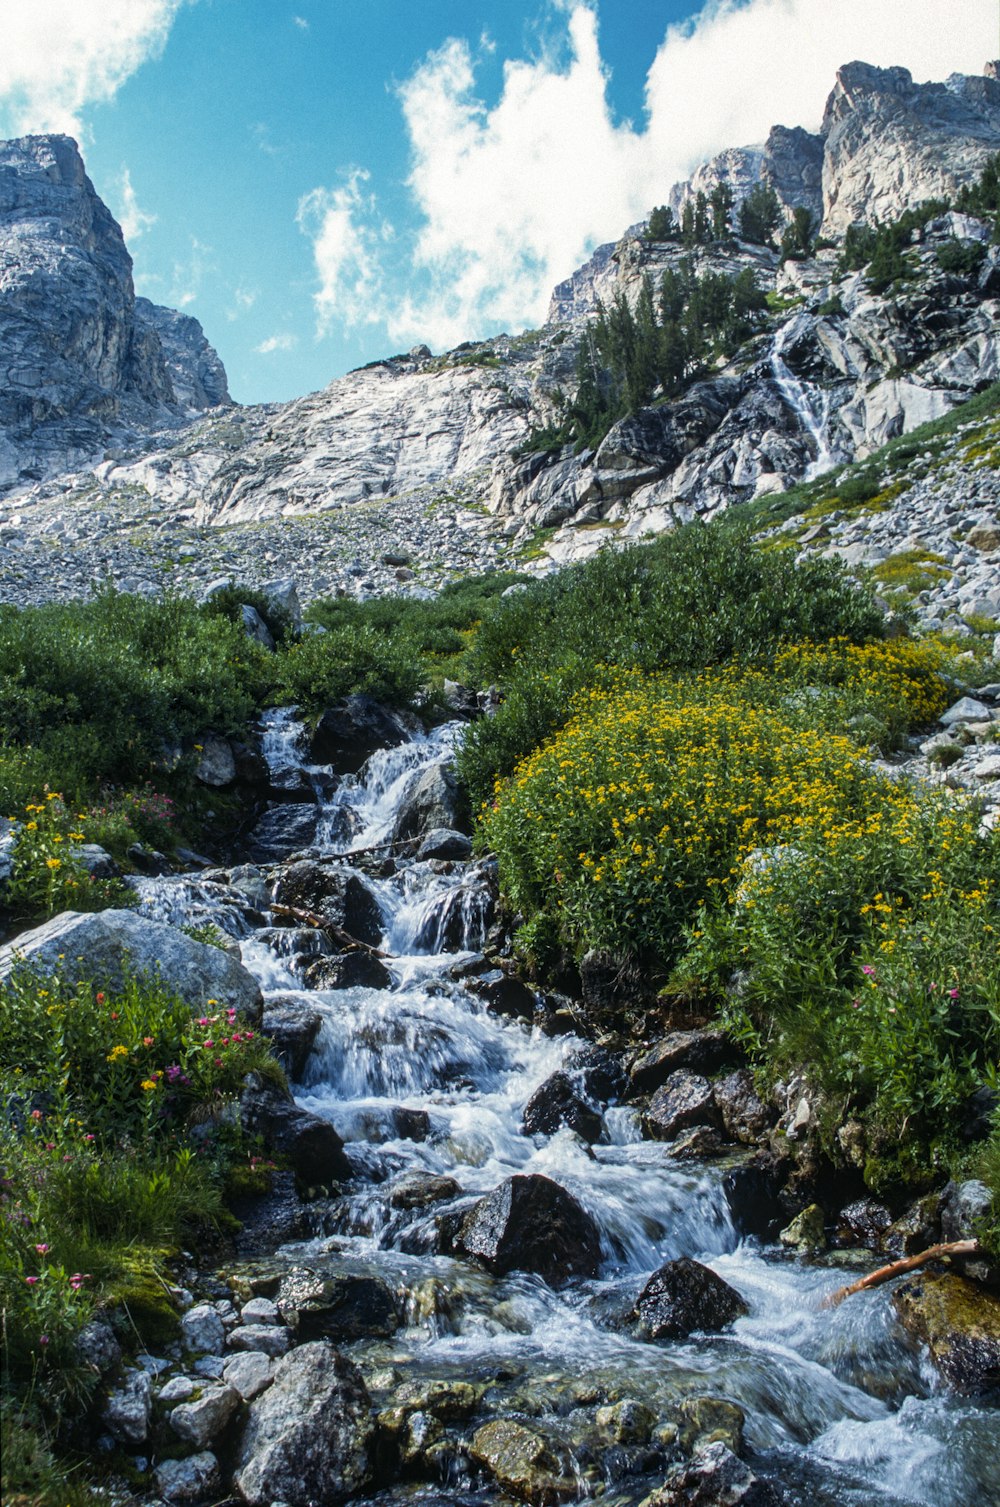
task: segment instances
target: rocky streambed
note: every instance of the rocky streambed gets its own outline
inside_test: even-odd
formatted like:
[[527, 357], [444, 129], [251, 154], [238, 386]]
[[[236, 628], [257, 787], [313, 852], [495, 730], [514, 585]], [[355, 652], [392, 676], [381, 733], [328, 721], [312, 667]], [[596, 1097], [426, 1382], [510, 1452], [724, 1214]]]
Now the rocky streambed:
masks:
[[[89, 1358], [108, 1378], [100, 1430], [140, 1469], [148, 1497], [179, 1504], [235, 1496], [250, 1503], [571, 1501], [817, 1507], [955, 1507], [998, 1502], [1000, 1303], [956, 1273], [919, 1275], [824, 1308], [824, 1298], [873, 1265], [968, 1228], [979, 1209], [970, 1183], [901, 1217], [846, 1192], [836, 1231], [814, 1201], [807, 1167], [780, 1169], [772, 1148], [779, 1107], [761, 1102], [726, 1042], [709, 1031], [677, 1032], [642, 1052], [579, 1034], [573, 1002], [538, 995], [493, 962], [495, 874], [459, 830], [449, 764], [459, 725], [397, 738], [350, 775], [310, 763], [304, 728], [286, 711], [270, 716], [262, 738], [275, 799], [249, 843], [256, 862], [190, 875], [140, 879], [137, 928], [200, 949], [176, 928], [215, 924], [249, 990], [293, 1082], [294, 1099], [250, 1081], [239, 1110], [285, 1162], [268, 1199], [248, 1201], [235, 1255], [216, 1268], [204, 1252], [179, 1279], [180, 1339], [159, 1353], [123, 1357], [108, 1328], [92, 1325]], [[305, 852], [295, 811], [308, 804], [311, 824]], [[801, 1114], [791, 1085], [783, 1129]]]

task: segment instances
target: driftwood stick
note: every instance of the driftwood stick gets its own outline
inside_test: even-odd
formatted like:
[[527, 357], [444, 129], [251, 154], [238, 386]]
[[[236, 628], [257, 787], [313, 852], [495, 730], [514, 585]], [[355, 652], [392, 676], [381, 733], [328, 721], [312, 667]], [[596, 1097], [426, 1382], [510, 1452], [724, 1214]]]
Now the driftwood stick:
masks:
[[268, 907], [273, 914], [295, 920], [301, 924], [323, 930], [335, 941], [348, 950], [360, 950], [380, 959], [389, 958], [389, 954], [354, 937], [344, 929], [320, 915], [297, 907], [274, 903]]
[[851, 1284], [834, 1291], [823, 1302], [823, 1308], [836, 1307], [847, 1297], [857, 1292], [880, 1286], [897, 1276], [918, 1268], [941, 1257], [975, 1255], [979, 1248], [977, 1239], [967, 1239], [937, 1244], [918, 1254], [884, 1266]]

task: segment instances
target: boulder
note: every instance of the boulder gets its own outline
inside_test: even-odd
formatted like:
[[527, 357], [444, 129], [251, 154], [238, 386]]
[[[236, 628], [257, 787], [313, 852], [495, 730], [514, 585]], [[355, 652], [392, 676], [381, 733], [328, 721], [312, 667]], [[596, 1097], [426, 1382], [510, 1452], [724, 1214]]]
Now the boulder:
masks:
[[279, 803], [270, 806], [261, 814], [248, 838], [248, 853], [255, 861], [261, 863], [275, 863], [312, 846], [316, 838], [319, 820], [319, 808], [314, 804], [302, 802], [291, 804]]
[[942, 1191], [940, 1209], [942, 1239], [952, 1241], [978, 1237], [980, 1223], [990, 1215], [994, 1202], [993, 1194], [986, 1184], [978, 1180], [970, 1179], [960, 1183], [949, 1182]]
[[262, 1033], [270, 1039], [275, 1053], [289, 1078], [294, 1082], [301, 1079], [323, 1018], [318, 1012], [309, 1008], [302, 1000], [294, 996], [273, 996], [268, 999], [263, 1015], [261, 1026]]
[[282, 1281], [277, 1300], [280, 1317], [294, 1330], [298, 1341], [326, 1339], [347, 1343], [363, 1337], [388, 1337], [396, 1331], [400, 1321], [395, 1296], [387, 1283], [377, 1277], [347, 1272], [329, 1276], [306, 1271], [292, 1271]]
[[722, 1032], [705, 1030], [671, 1033], [635, 1061], [630, 1071], [630, 1083], [635, 1094], [651, 1092], [665, 1084], [675, 1071], [682, 1069], [701, 1074], [713, 1074], [733, 1059], [734, 1046]]
[[277, 1359], [287, 1354], [291, 1348], [291, 1335], [286, 1327], [267, 1324], [247, 1324], [238, 1326], [232, 1330], [227, 1339], [227, 1345], [230, 1350], [243, 1354], [252, 1354], [259, 1353], [272, 1359]]
[[142, 1370], [128, 1369], [121, 1385], [111, 1392], [102, 1413], [102, 1418], [110, 1433], [119, 1443], [128, 1447], [143, 1444], [148, 1436], [152, 1407], [152, 1396], [150, 1379]]
[[700, 1075], [681, 1070], [672, 1074], [670, 1078], [654, 1095], [643, 1117], [643, 1129], [651, 1139], [670, 1140], [689, 1127], [716, 1123], [718, 1116], [711, 1083]]
[[513, 1270], [534, 1271], [554, 1286], [573, 1276], [595, 1276], [600, 1262], [600, 1236], [596, 1224], [571, 1194], [550, 1179], [539, 1175], [513, 1176], [476, 1203], [463, 1220], [455, 1238], [455, 1251], [481, 1261], [490, 1271], [501, 1275]]
[[193, 940], [177, 928], [124, 910], [110, 909], [95, 913], [63, 912], [41, 926], [20, 934], [14, 942], [0, 947], [0, 982], [6, 981], [20, 961], [48, 972], [56, 968], [61, 958], [82, 959], [87, 978], [113, 992], [121, 988], [127, 973], [156, 979], [187, 1002], [194, 1011], [208, 1010], [216, 1005], [238, 1009], [253, 1025], [260, 1022], [263, 996], [255, 979], [240, 963], [219, 948]]
[[522, 1123], [522, 1132], [526, 1135], [552, 1135], [565, 1126], [571, 1129], [591, 1145], [600, 1139], [603, 1129], [601, 1114], [589, 1104], [565, 1072], [557, 1072], [541, 1084], [532, 1095], [525, 1106]]
[[847, 1246], [859, 1245], [873, 1250], [891, 1223], [891, 1215], [888, 1209], [876, 1199], [868, 1197], [849, 1203], [839, 1213], [836, 1228], [836, 1244]]
[[399, 714], [366, 694], [351, 695], [322, 714], [313, 733], [309, 754], [311, 763], [331, 765], [339, 773], [357, 773], [369, 757], [380, 749], [397, 746], [410, 740], [411, 724]]
[[297, 1105], [291, 1095], [264, 1083], [257, 1074], [248, 1074], [240, 1100], [240, 1118], [244, 1131], [251, 1135], [259, 1134], [269, 1149], [280, 1153], [286, 1158], [299, 1181], [309, 1186], [327, 1186], [352, 1177], [352, 1168], [343, 1151], [343, 1140], [329, 1122]]
[[932, 1361], [950, 1387], [963, 1394], [979, 1394], [1000, 1386], [1000, 1297], [957, 1275], [922, 1272], [903, 1283], [893, 1294], [893, 1302], [903, 1328], [928, 1351]]
[[696, 1330], [709, 1332], [721, 1329], [748, 1312], [747, 1305], [736, 1291], [706, 1266], [685, 1257], [665, 1263], [648, 1281], [637, 1299], [634, 1311], [643, 1337], [650, 1339], [683, 1339]]
[[740, 1069], [713, 1084], [713, 1096], [726, 1131], [732, 1139], [747, 1144], [754, 1144], [764, 1137], [777, 1118], [774, 1108], [760, 1098], [756, 1091], [752, 1076], [746, 1069]]
[[418, 861], [432, 860], [465, 861], [472, 856], [472, 839], [455, 829], [443, 827], [430, 830], [422, 839], [415, 855]]
[[317, 915], [334, 927], [340, 928], [357, 940], [370, 946], [377, 946], [381, 939], [383, 924], [377, 901], [363, 880], [345, 864], [321, 864], [311, 860], [300, 860], [284, 868], [278, 875], [274, 891], [274, 900], [278, 903]]
[[532, 1021], [538, 1007], [537, 996], [529, 987], [515, 977], [505, 975], [498, 970], [469, 983], [468, 988], [485, 1002], [492, 1013], [515, 1019]]
[[251, 604], [242, 604], [240, 608], [240, 615], [243, 628], [248, 638], [256, 642], [267, 651], [275, 652], [275, 641], [267, 625], [256, 609]]
[[705, 1396], [683, 1399], [678, 1409], [682, 1423], [680, 1442], [685, 1453], [695, 1455], [712, 1445], [720, 1442], [737, 1455], [742, 1455], [745, 1415], [742, 1408], [725, 1398]]
[[723, 1189], [737, 1233], [743, 1236], [756, 1236], [764, 1240], [773, 1238], [782, 1220], [782, 1210], [779, 1195], [788, 1173], [789, 1162], [765, 1150], [753, 1156], [739, 1166], [729, 1169], [723, 1176]]
[[157, 1465], [155, 1471], [156, 1490], [165, 1501], [172, 1504], [186, 1504], [218, 1499], [220, 1476], [218, 1461], [213, 1453], [206, 1450], [182, 1459], [167, 1459]]
[[414, 772], [401, 793], [396, 818], [389, 837], [392, 842], [401, 842], [418, 838], [422, 839], [442, 829], [458, 830], [461, 804], [460, 786], [454, 770], [446, 764], [435, 763]]
[[218, 1355], [223, 1352], [225, 1341], [225, 1328], [222, 1320], [214, 1307], [207, 1303], [200, 1303], [189, 1309], [181, 1318], [181, 1333], [183, 1344], [187, 1350], [197, 1353]]
[[87, 1323], [77, 1336], [75, 1347], [76, 1355], [80, 1364], [101, 1376], [107, 1375], [117, 1367], [122, 1357], [122, 1350], [110, 1325], [101, 1319], [94, 1319]]
[[252, 1402], [248, 1419], [238, 1446], [234, 1484], [250, 1507], [268, 1507], [279, 1500], [291, 1507], [312, 1507], [316, 1502], [338, 1503], [360, 1492], [371, 1480], [370, 1450], [373, 1434], [369, 1397], [358, 1368], [325, 1341], [300, 1345], [277, 1365], [272, 1385]]
[[461, 1191], [460, 1185], [451, 1177], [419, 1172], [412, 1172], [404, 1176], [392, 1189], [389, 1196], [390, 1206], [395, 1209], [404, 1210], [423, 1209], [434, 1203], [457, 1197]]
[[708, 1445], [687, 1463], [674, 1468], [661, 1486], [643, 1500], [639, 1507], [781, 1507], [785, 1499], [773, 1486], [757, 1477], [722, 1441]]
[[222, 789], [234, 783], [236, 776], [236, 764], [232, 748], [225, 738], [212, 734], [202, 734], [200, 742], [195, 745], [195, 749], [198, 754], [198, 762], [195, 768], [195, 777], [200, 783], [212, 788]]
[[469, 1452], [473, 1460], [486, 1469], [504, 1491], [537, 1507], [546, 1506], [578, 1496], [578, 1486], [570, 1470], [566, 1468], [550, 1442], [543, 1435], [511, 1419], [497, 1419], [481, 1427], [473, 1437]]
[[315, 989], [337, 990], [360, 987], [381, 990], [390, 990], [393, 981], [391, 973], [380, 960], [369, 952], [360, 949], [352, 951], [318, 958], [306, 968], [304, 978], [309, 987]]
[[223, 1380], [240, 1395], [244, 1401], [250, 1401], [272, 1383], [274, 1371], [274, 1360], [262, 1351], [248, 1351], [235, 1354], [226, 1362], [223, 1373]]
[[812, 1203], [798, 1213], [785, 1228], [779, 1232], [779, 1240], [782, 1245], [805, 1254], [824, 1250], [827, 1245], [825, 1229], [825, 1213], [818, 1203]]
[[171, 1411], [169, 1418], [170, 1424], [179, 1437], [201, 1449], [209, 1444], [223, 1432], [234, 1415], [240, 1403], [240, 1394], [230, 1385], [224, 1382], [220, 1385], [204, 1387], [200, 1396], [191, 1401], [181, 1403]]

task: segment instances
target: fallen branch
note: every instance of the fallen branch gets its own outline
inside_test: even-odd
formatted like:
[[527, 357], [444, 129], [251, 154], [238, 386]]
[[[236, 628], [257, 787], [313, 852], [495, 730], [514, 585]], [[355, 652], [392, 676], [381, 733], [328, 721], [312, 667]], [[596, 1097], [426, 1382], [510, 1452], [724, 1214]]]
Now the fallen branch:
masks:
[[301, 924], [322, 930], [347, 950], [361, 950], [372, 956], [382, 959], [388, 959], [391, 955], [354, 937], [344, 929], [317, 913], [291, 906], [276, 903], [272, 903], [269, 908], [273, 914], [295, 920]]
[[948, 1256], [968, 1256], [976, 1254], [979, 1248], [977, 1239], [968, 1239], [937, 1244], [919, 1254], [894, 1262], [875, 1271], [851, 1284], [836, 1290], [823, 1300], [823, 1308], [836, 1307], [846, 1298], [854, 1293], [878, 1287], [900, 1275], [918, 1268], [932, 1261]]

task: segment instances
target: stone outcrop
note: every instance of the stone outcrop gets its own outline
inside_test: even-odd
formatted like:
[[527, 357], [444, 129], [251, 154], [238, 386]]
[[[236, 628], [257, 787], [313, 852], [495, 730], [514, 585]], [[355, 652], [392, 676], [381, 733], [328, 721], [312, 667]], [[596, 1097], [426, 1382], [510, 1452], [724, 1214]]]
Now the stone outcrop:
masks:
[[29, 136], [0, 144], [0, 490], [101, 459], [108, 443], [119, 444], [228, 399], [224, 370], [196, 321], [135, 299], [131, 261], [120, 228], [92, 186], [75, 142], [65, 136]]

